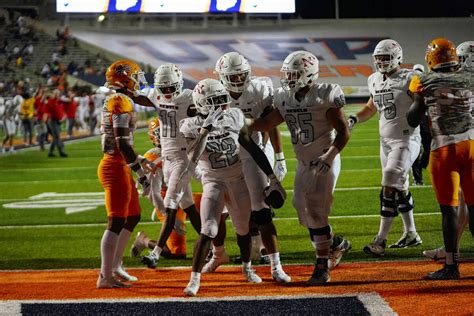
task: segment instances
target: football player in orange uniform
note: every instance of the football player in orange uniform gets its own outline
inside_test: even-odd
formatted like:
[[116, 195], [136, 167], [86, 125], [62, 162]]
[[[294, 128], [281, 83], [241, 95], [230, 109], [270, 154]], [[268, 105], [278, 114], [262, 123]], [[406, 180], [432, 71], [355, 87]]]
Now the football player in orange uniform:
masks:
[[98, 177], [105, 191], [105, 203], [108, 219], [108, 224], [101, 241], [101, 269], [97, 284], [97, 288], [115, 288], [130, 287], [130, 285], [121, 282], [114, 277], [120, 277], [128, 281], [134, 281], [138, 279], [127, 274], [122, 265], [122, 257], [133, 230], [140, 220], [141, 210], [139, 204], [137, 191], [131, 170], [137, 174], [138, 182], [142, 187], [145, 196], [151, 187], [145, 174], [154, 167], [152, 163], [136, 153], [133, 147], [133, 132], [135, 128], [134, 102], [132, 98], [139, 96], [140, 84], [146, 84], [144, 73], [136, 63], [126, 60], [118, 60], [110, 65], [106, 72], [106, 86], [115, 91], [105, 99], [102, 110], [101, 131], [103, 157], [98, 166]]
[[[459, 279], [457, 231], [459, 223], [458, 219], [459, 187], [461, 186], [471, 219], [474, 214], [474, 170], [473, 166], [474, 152], [474, 131], [473, 116], [474, 106], [472, 73], [460, 66], [454, 44], [445, 38], [439, 38], [432, 41], [427, 48], [425, 58], [430, 72], [421, 74], [413, 77], [409, 88], [415, 97], [407, 115], [408, 123], [413, 127], [418, 125], [427, 109], [432, 137], [430, 160], [430, 172], [433, 185], [442, 215], [442, 228], [446, 255], [444, 267], [438, 271], [427, 274], [427, 278], [436, 280]], [[470, 221], [470, 230], [474, 231], [474, 225]]]

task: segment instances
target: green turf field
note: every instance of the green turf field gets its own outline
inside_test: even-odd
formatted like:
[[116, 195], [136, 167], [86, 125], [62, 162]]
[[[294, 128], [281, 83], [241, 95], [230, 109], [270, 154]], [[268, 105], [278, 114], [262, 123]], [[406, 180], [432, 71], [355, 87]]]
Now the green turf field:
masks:
[[[100, 268], [100, 241], [106, 222], [106, 215], [103, 204], [102, 188], [97, 178], [96, 170], [101, 154], [99, 137], [65, 144], [69, 158], [49, 158], [37, 149], [0, 156], [0, 269]], [[363, 246], [371, 241], [379, 227], [379, 197], [381, 174], [380, 168], [377, 118], [363, 124], [357, 125], [347, 146], [342, 153], [342, 169], [337, 185], [330, 222], [335, 232], [343, 235], [353, 243], [352, 251], [342, 260], [347, 261], [375, 260], [362, 253]], [[283, 208], [276, 211], [275, 221], [278, 232], [283, 263], [310, 263], [315, 256], [306, 231], [298, 223], [295, 212], [291, 205], [295, 160], [286, 126], [281, 125], [285, 154], [287, 159], [288, 173], [282, 184], [288, 192], [288, 198]], [[411, 188], [415, 201], [416, 227], [423, 240], [423, 244], [416, 248], [396, 250], [389, 249], [382, 260], [405, 259], [409, 260], [422, 259], [421, 251], [442, 245], [441, 220], [428, 175], [425, 171], [425, 186]], [[142, 221], [135, 231], [143, 230], [155, 238], [159, 230], [159, 224], [151, 222], [150, 216], [152, 208], [148, 200], [141, 198]], [[151, 145], [144, 130], [136, 132], [136, 150], [143, 154]], [[463, 238], [461, 250], [463, 257], [473, 257], [474, 242], [467, 231]], [[227, 252], [235, 257], [238, 253], [234, 233], [228, 220], [228, 237], [226, 243]], [[388, 240], [389, 244], [396, 241], [402, 233], [401, 219], [397, 218]], [[192, 258], [191, 253], [197, 235], [188, 224], [188, 258]], [[181, 261], [161, 259], [160, 266], [191, 265], [191, 259]], [[126, 257], [125, 262], [127, 266], [142, 266], [138, 259]], [[347, 106], [346, 113], [357, 111], [357, 106]], [[194, 182], [194, 189], [199, 192], [200, 186]]]

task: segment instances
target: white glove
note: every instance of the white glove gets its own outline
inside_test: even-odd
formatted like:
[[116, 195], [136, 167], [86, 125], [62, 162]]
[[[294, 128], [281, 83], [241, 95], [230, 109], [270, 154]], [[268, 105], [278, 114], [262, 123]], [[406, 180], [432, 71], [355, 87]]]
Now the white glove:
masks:
[[142, 187], [142, 196], [146, 197], [149, 195], [151, 188], [151, 183], [149, 179], [145, 176], [143, 176], [139, 178], [136, 183], [136, 185], [137, 189], [139, 185]]
[[193, 174], [194, 179], [198, 180], [199, 181], [201, 180], [203, 172], [201, 168], [198, 166], [196, 166], [196, 167]]
[[330, 158], [328, 152], [319, 157], [315, 160], [311, 162], [310, 163], [310, 168], [313, 173], [320, 175], [325, 175], [330, 171], [333, 159], [334, 158]]
[[204, 121], [202, 126], [207, 129], [210, 130], [209, 126], [210, 127], [214, 126], [218, 119], [223, 115], [223, 111], [221, 107], [217, 107], [219, 108], [214, 108], [214, 110], [210, 111], [208, 115]]
[[273, 172], [278, 180], [279, 181], [281, 182], [284, 178], [287, 172], [286, 162], [284, 156], [282, 152], [280, 153], [276, 153], [276, 160]]
[[154, 173], [157, 167], [158, 166], [154, 163], [145, 158], [143, 158], [140, 162], [140, 164], [145, 173]]
[[423, 65], [419, 64], [415, 64], [413, 67], [413, 71], [414, 70], [418, 72], [423, 73], [425, 70]]
[[348, 123], [349, 128], [351, 131], [353, 127], [358, 121], [358, 120], [357, 116], [353, 115], [350, 115], [347, 121]]

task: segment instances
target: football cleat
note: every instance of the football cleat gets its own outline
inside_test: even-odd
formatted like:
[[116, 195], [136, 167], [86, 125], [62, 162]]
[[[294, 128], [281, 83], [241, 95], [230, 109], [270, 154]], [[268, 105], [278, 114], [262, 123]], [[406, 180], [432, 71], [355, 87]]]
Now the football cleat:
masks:
[[203, 266], [202, 273], [209, 273], [213, 272], [220, 266], [224, 264], [226, 264], [230, 262], [230, 260], [229, 256], [225, 253], [224, 254], [222, 257], [217, 257], [213, 256], [209, 262], [208, 262]]
[[446, 252], [444, 246], [441, 246], [441, 247], [431, 250], [427, 250], [423, 251], [423, 255], [428, 258], [436, 261], [440, 260], [444, 260], [446, 256]]
[[351, 245], [350, 241], [349, 241], [345, 239], [344, 240], [342, 236], [335, 236], [334, 239], [336, 245], [335, 247], [331, 247], [329, 255], [328, 266], [329, 270], [332, 270], [336, 268], [339, 264], [344, 254], [350, 250], [352, 246]]
[[144, 249], [148, 247], [147, 243], [145, 241], [146, 237], [147, 237], [145, 233], [141, 231], [139, 231], [133, 244], [130, 251], [131, 253], [131, 257], [135, 257], [139, 256]]
[[112, 277], [108, 278], [106, 278], [101, 274], [99, 274], [99, 277], [97, 281], [97, 287], [98, 289], [115, 288], [129, 288], [132, 286], [129, 284], [123, 283], [119, 281]]
[[255, 270], [250, 267], [247, 268], [243, 267], [242, 270], [242, 272], [246, 278], [247, 281], [251, 283], [261, 283], [262, 281], [262, 279], [256, 274]]
[[417, 232], [410, 232], [408, 233], [403, 233], [403, 234], [399, 240], [394, 244], [390, 245], [389, 248], [400, 248], [415, 247], [423, 243], [420, 237]]
[[148, 266], [148, 268], [154, 269], [157, 267], [159, 259], [155, 252], [151, 251], [150, 251], [148, 255], [143, 257], [142, 258], [142, 263]]
[[291, 281], [291, 277], [287, 275], [281, 267], [275, 269], [272, 269], [271, 275], [272, 273], [272, 279], [276, 281], [278, 283], [290, 283]]
[[186, 287], [183, 292], [186, 296], [196, 296], [197, 293], [200, 287], [200, 280], [198, 279], [191, 279]]
[[376, 235], [373, 242], [367, 245], [363, 248], [363, 250], [366, 254], [373, 255], [377, 257], [381, 257], [385, 255], [386, 240], [383, 240], [382, 243], [378, 243], [377, 241], [377, 237]]
[[429, 273], [426, 277], [426, 279], [433, 280], [455, 280], [460, 279], [460, 274], [459, 269], [457, 264], [450, 264], [452, 265], [445, 264], [443, 268], [437, 271]]
[[127, 273], [124, 268], [122, 263], [118, 268], [113, 271], [113, 275], [116, 277], [119, 277], [124, 280], [133, 282], [138, 281], [138, 278]]
[[306, 281], [306, 284], [310, 286], [323, 285], [329, 282], [330, 278], [329, 269], [318, 269], [316, 265], [313, 272], [311, 278]]

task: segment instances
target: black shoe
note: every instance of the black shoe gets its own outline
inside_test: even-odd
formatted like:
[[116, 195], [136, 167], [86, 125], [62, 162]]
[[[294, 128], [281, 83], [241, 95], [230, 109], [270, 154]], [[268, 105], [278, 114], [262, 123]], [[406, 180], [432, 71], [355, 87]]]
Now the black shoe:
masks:
[[239, 256], [237, 256], [233, 261], [234, 264], [242, 264], [242, 258]]
[[457, 264], [450, 264], [452, 265], [445, 264], [443, 268], [437, 271], [429, 273], [426, 277], [426, 279], [433, 280], [455, 280], [460, 279], [460, 274], [459, 269]]
[[311, 278], [306, 281], [306, 284], [311, 286], [322, 285], [327, 284], [330, 280], [330, 278], [329, 269], [321, 269], [316, 266], [318, 265], [315, 265], [313, 273], [311, 277]]
[[69, 156], [65, 153], [60, 153], [60, 157], [67, 157]]
[[260, 252], [261, 254], [259, 261], [260, 264], [270, 264], [271, 262], [270, 258], [268, 254], [268, 251], [264, 248], [262, 248]]
[[154, 269], [157, 267], [159, 259], [157, 255], [152, 251], [150, 251], [148, 255], [143, 257], [142, 258], [142, 263], [148, 266], [148, 268]]

